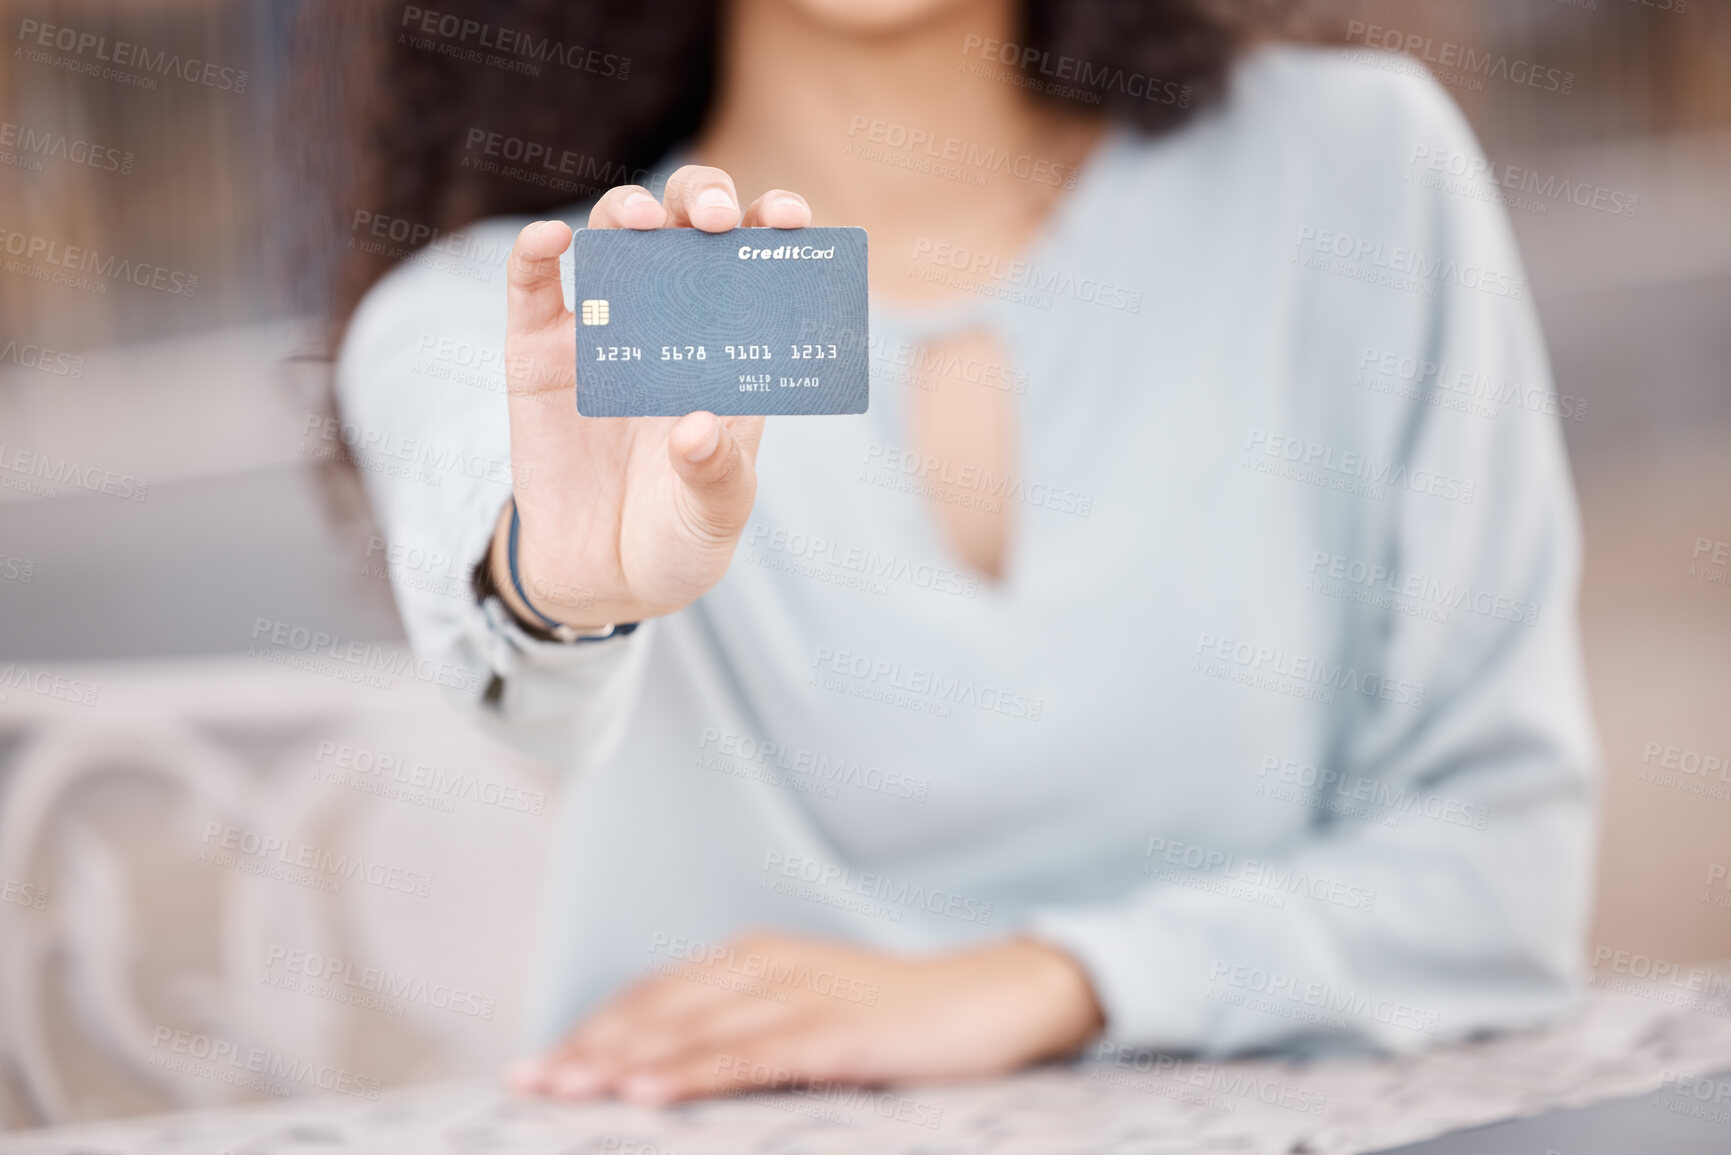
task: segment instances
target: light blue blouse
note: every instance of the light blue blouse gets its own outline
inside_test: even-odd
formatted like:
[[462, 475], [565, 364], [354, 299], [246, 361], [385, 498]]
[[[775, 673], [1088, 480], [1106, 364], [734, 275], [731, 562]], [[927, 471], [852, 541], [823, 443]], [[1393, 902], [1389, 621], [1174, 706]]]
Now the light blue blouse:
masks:
[[[921, 952], [1022, 932], [1062, 945], [1088, 969], [1117, 1042], [1214, 1053], [1372, 1045], [1396, 1050], [1558, 1015], [1574, 997], [1588, 907], [1596, 760], [1574, 620], [1579, 532], [1544, 349], [1510, 231], [1490, 185], [1469, 175], [1479, 146], [1444, 91], [1398, 58], [1282, 46], [1243, 59], [1225, 104], [1164, 138], [1109, 134], [1043, 235], [1021, 259], [986, 266], [934, 243], [919, 257], [962, 303], [913, 317], [874, 307], [872, 405], [864, 416], [771, 420], [761, 446], [757, 503], [729, 574], [697, 603], [624, 639], [567, 646], [536, 643], [460, 589], [508, 493], [502, 256], [521, 220], [491, 220], [398, 268], [363, 301], [339, 358], [339, 394], [379, 522], [400, 553], [394, 584], [410, 640], [421, 657], [504, 678], [498, 708], [468, 702], [505, 737], [570, 769], [537, 1038], [549, 1040], [648, 969], [756, 925]], [[923, 335], [975, 321], [994, 327], [1010, 363], [935, 367], [1016, 394], [1021, 434], [1015, 475], [983, 478], [909, 449], [904, 411]], [[1005, 580], [981, 583], [950, 554], [923, 493], [941, 475], [968, 501], [1011, 503], [1014, 528]]]

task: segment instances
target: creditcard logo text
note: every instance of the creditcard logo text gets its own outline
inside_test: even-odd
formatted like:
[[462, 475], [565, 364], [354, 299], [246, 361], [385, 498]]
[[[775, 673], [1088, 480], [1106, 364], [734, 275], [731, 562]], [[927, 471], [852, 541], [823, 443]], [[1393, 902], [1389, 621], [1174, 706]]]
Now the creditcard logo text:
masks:
[[781, 245], [774, 248], [758, 248], [748, 245], [741, 245], [737, 251], [738, 260], [806, 260], [833, 259], [835, 254], [835, 246], [821, 249], [815, 246]]

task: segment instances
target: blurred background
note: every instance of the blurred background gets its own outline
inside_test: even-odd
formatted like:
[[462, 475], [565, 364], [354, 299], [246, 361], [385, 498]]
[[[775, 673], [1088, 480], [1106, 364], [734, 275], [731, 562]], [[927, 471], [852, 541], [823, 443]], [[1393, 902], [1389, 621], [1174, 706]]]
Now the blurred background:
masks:
[[[177, 1038], [335, 1065], [361, 1088], [493, 1071], [512, 1054], [551, 823], [550, 779], [440, 707], [436, 689], [391, 666], [402, 637], [385, 574], [394, 561], [461, 595], [466, 559], [393, 558], [359, 508], [319, 478], [336, 444], [323, 423], [318, 252], [302, 258], [307, 192], [285, 145], [285, 126], [318, 145], [316, 111], [292, 97], [293, 0], [113, 0], [0, 6], [0, 480], [0, 1126], [22, 1126], [283, 1093], [260, 1077], [198, 1078], [176, 1068]], [[1364, 45], [1370, 25], [1499, 53], [1573, 76], [1564, 93], [1492, 79], [1451, 84], [1502, 178], [1550, 346], [1586, 531], [1583, 631], [1606, 771], [1597, 906], [1589, 947], [1684, 963], [1731, 958], [1731, 258], [1731, 3], [1718, 0], [1367, 0], [1317, 10], [1323, 38]], [[87, 65], [96, 51], [39, 48], [41, 26], [200, 62], [178, 75]], [[368, 658], [322, 665], [275, 636], [337, 639]]]

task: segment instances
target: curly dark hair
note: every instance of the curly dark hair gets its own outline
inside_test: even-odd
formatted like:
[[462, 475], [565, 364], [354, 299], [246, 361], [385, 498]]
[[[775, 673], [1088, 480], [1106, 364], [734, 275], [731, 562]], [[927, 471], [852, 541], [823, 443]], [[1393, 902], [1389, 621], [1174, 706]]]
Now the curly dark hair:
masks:
[[[538, 214], [594, 196], [615, 183], [640, 183], [647, 168], [698, 131], [716, 88], [719, 0], [437, 0], [437, 10], [390, 0], [317, 0], [302, 9], [294, 128], [316, 188], [334, 199], [322, 241], [310, 242], [330, 286], [324, 302], [338, 332], [368, 288], [408, 250], [350, 244], [356, 210], [390, 221], [411, 246], [491, 214]], [[1021, 0], [1019, 44], [995, 46], [993, 62], [1021, 70], [1030, 96], [1093, 110], [1151, 133], [1168, 129], [1219, 97], [1232, 56], [1251, 38], [1291, 25], [1291, 0]], [[476, 167], [473, 145], [490, 139], [493, 146], [562, 160], [544, 185]], [[328, 126], [351, 125], [332, 149]]]

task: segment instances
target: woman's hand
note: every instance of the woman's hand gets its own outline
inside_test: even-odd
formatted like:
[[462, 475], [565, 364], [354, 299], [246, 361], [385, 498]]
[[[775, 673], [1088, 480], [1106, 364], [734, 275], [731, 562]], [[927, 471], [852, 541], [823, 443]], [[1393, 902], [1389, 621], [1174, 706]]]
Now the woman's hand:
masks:
[[[703, 411], [676, 418], [586, 418], [576, 413], [574, 316], [564, 305], [558, 259], [570, 244], [571, 230], [562, 222], [541, 221], [522, 229], [507, 266], [508, 324], [505, 345], [512, 463], [521, 528], [518, 547], [519, 574], [535, 608], [569, 625], [588, 627], [664, 615], [687, 605], [723, 577], [755, 498], [755, 454], [763, 426], [762, 417], [719, 418]], [[796, 228], [810, 224], [810, 209], [798, 195], [778, 190], [766, 193], [741, 212], [732, 179], [719, 169], [685, 165], [668, 180], [664, 204], [638, 185], [613, 188], [593, 206], [590, 228], [693, 227], [717, 233], [739, 225]], [[505, 553], [508, 510], [494, 535], [491, 559], [495, 584], [517, 615], [530, 619], [511, 587]]]
[[518, 1090], [574, 1100], [610, 1093], [644, 1105], [812, 1080], [871, 1083], [990, 1075], [1076, 1050], [1100, 1029], [1103, 1021], [1087, 977], [1070, 955], [1034, 940], [1014, 939], [959, 952], [923, 957], [900, 956], [824, 941], [759, 933], [689, 959], [659, 953], [650, 963], [658, 973], [615, 997], [546, 1057], [520, 1065], [510, 1076]]

